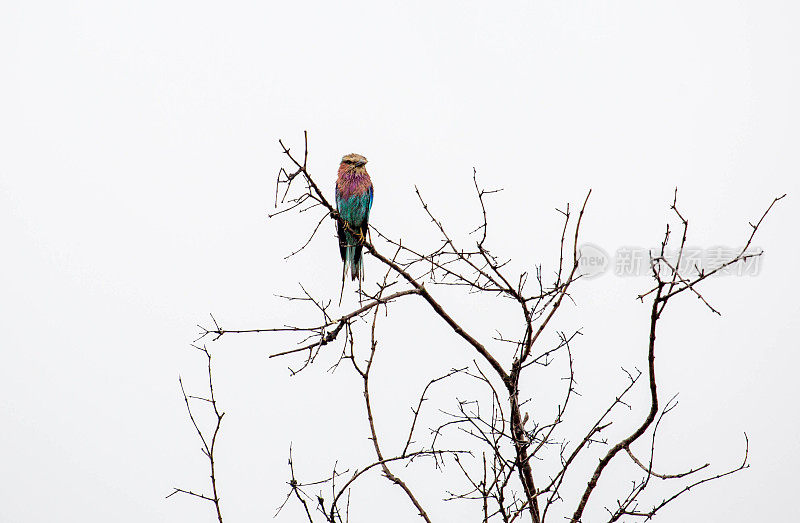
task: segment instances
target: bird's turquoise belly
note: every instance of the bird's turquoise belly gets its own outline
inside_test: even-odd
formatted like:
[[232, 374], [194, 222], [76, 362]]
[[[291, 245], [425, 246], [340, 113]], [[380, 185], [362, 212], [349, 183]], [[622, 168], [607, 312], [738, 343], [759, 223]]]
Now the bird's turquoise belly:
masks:
[[356, 227], [360, 226], [368, 215], [369, 195], [364, 195], [362, 196], [353, 196], [345, 200], [339, 202], [339, 213], [342, 219]]

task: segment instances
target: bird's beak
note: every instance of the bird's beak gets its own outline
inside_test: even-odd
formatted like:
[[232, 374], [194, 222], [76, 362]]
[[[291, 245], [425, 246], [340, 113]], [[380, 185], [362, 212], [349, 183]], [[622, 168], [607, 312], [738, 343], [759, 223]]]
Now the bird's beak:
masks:
[[359, 161], [356, 165], [359, 167], [363, 166], [368, 162], [366, 161]]

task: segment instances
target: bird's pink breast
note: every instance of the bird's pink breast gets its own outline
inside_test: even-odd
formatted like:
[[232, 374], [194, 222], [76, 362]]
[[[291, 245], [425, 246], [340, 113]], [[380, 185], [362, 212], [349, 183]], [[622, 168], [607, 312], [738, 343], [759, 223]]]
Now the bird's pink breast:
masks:
[[371, 181], [368, 174], [345, 172], [340, 171], [336, 186], [339, 197], [345, 199], [349, 198], [355, 195], [360, 195], [369, 190], [371, 185]]

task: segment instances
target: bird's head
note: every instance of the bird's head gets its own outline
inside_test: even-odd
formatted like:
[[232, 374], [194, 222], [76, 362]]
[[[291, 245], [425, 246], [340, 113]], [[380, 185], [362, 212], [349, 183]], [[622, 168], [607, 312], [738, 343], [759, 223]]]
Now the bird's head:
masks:
[[340, 171], [345, 171], [353, 173], [365, 174], [366, 170], [365, 166], [368, 160], [363, 156], [359, 154], [352, 153], [344, 156], [341, 161], [340, 167]]

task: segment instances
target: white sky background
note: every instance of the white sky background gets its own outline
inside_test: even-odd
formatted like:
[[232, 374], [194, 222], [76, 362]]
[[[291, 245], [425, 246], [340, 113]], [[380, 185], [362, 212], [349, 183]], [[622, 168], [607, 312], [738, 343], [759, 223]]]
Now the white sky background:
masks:
[[[303, 254], [285, 263], [282, 258], [304, 242], [313, 217], [268, 219], [280, 157], [277, 138], [300, 149], [303, 129], [310, 131], [312, 173], [330, 194], [339, 158], [350, 151], [367, 155], [376, 191], [372, 223], [409, 243], [433, 245], [435, 232], [422, 216], [412, 189], [418, 184], [435, 211], [462, 236], [478, 223], [470, 176], [474, 165], [484, 185], [506, 189], [490, 201], [490, 246], [520, 270], [554, 264], [560, 223], [555, 207], [578, 202], [593, 188], [582, 238], [612, 252], [622, 246], [653, 247], [661, 239], [674, 186], [691, 225], [689, 244], [739, 246], [772, 197], [788, 192], [754, 242], [766, 250], [760, 275], [709, 280], [704, 293], [724, 315], [717, 318], [689, 295], [673, 301], [660, 326], [657, 360], [662, 399], [680, 391], [680, 405], [663, 424], [655, 466], [670, 473], [710, 460], [716, 472], [741, 460], [744, 430], [751, 437], [751, 469], [696, 490], [662, 513], [662, 521], [788, 521], [800, 518], [794, 497], [800, 457], [797, 405], [797, 292], [798, 52], [798, 4], [772, 1], [426, 3], [220, 2], [7, 2], [0, 10], [0, 228], [5, 246], [0, 275], [0, 428], [0, 521], [13, 522], [92, 521], [212, 521], [211, 507], [189, 498], [163, 499], [173, 486], [207, 490], [206, 463], [188, 421], [176, 379], [180, 372], [191, 392], [203, 392], [203, 360], [188, 345], [211, 311], [226, 328], [269, 327], [313, 318], [273, 295], [299, 292], [297, 281], [319, 296], [337, 296], [341, 263], [330, 225]], [[290, 441], [302, 480], [319, 479], [339, 457], [342, 469], [371, 460], [359, 380], [349, 368], [326, 372], [338, 346], [298, 378], [289, 378], [285, 361], [268, 360], [265, 355], [291, 346], [291, 337], [226, 337], [215, 343], [218, 400], [226, 414], [218, 450], [218, 478], [226, 521], [269, 521], [284, 495]], [[633, 300], [651, 281], [610, 275], [576, 284], [574, 299], [555, 326], [584, 331], [574, 347], [580, 393], [572, 415], [578, 432], [625, 383], [619, 366], [645, 368], [648, 307]], [[373, 383], [378, 425], [390, 449], [404, 439], [410, 406], [427, 380], [476, 356], [413, 298], [386, 319]], [[414, 514], [402, 492], [375, 473], [352, 499], [354, 521], [414, 521]], [[469, 514], [468, 507], [441, 504], [443, 477], [423, 466], [397, 470], [416, 488], [433, 518], [449, 522]], [[457, 317], [488, 343], [495, 326], [512, 326], [504, 308], [481, 311], [481, 302], [436, 289]], [[628, 459], [622, 455], [590, 505], [588, 522], [627, 488]], [[616, 437], [640, 422], [648, 402], [642, 388], [635, 409], [618, 417]], [[528, 382], [535, 404], [560, 397], [562, 382]], [[571, 507], [597, 459], [592, 456], [575, 479]], [[366, 259], [368, 278], [379, 274], [374, 260]], [[295, 521], [299, 514], [291, 504], [282, 521]], [[444, 407], [456, 391], [442, 388]]]

